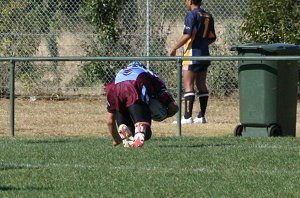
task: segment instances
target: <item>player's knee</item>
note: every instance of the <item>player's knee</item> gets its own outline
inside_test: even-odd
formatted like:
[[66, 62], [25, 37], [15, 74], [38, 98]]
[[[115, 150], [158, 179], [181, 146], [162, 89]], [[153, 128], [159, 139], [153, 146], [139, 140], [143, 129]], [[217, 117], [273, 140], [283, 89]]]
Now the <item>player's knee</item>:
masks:
[[205, 82], [200, 83], [197, 87], [198, 87], [198, 91], [201, 92], [208, 92], [208, 89]]
[[184, 93], [184, 98], [187, 100], [193, 101], [195, 98], [195, 92], [193, 91], [189, 91]]
[[145, 141], [150, 139], [152, 135], [152, 131], [149, 123], [136, 123], [135, 126], [135, 133], [142, 132], [140, 133], [144, 133], [145, 137]]
[[197, 96], [201, 98], [202, 97], [209, 97], [209, 92], [208, 91], [204, 91], [200, 92], [200, 90], [197, 94]]

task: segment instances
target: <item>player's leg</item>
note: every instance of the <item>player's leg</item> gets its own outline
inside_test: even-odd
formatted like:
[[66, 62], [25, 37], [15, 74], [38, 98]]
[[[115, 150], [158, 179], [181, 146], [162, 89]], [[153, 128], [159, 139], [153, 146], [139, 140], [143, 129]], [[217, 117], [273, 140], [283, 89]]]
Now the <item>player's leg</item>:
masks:
[[142, 147], [145, 141], [150, 139], [152, 135], [151, 124], [151, 113], [148, 105], [144, 102], [139, 100], [134, 104], [127, 108], [135, 124], [135, 137], [134, 135], [135, 144], [134, 142], [135, 147]]
[[209, 97], [209, 93], [206, 84], [207, 71], [203, 71], [198, 73], [197, 72], [196, 85], [199, 91], [197, 95], [198, 95], [199, 99], [200, 106], [200, 110], [196, 119], [195, 120], [196, 122], [194, 123], [206, 123], [205, 115], [207, 107]]
[[195, 97], [194, 84], [196, 76], [196, 74], [192, 71], [187, 70], [183, 70], [183, 75], [184, 93], [184, 99], [185, 103], [184, 108], [184, 116], [182, 120], [181, 121], [182, 124], [192, 123], [192, 114]]

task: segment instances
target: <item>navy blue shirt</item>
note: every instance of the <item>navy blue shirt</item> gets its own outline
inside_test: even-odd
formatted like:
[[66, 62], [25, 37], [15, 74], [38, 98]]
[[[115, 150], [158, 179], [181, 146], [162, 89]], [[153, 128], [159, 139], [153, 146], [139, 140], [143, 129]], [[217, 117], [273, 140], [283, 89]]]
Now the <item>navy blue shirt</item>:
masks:
[[[188, 34], [192, 37], [184, 44], [184, 56], [209, 56], [209, 44], [215, 41], [216, 39], [215, 31], [214, 26], [214, 22], [213, 18], [210, 13], [200, 8], [188, 12], [185, 18], [184, 29], [183, 34]], [[202, 64], [209, 64], [209, 61], [191, 61], [187, 60], [182, 62], [183, 65]]]

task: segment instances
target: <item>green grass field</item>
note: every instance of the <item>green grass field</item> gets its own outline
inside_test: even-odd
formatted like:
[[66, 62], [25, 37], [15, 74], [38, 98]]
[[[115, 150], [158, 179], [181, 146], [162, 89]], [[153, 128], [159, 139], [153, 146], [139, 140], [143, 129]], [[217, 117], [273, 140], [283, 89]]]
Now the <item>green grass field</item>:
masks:
[[225, 136], [219, 137], [155, 137], [146, 143], [142, 149], [115, 147], [111, 146], [111, 139], [107, 137], [90, 137], [30, 138], [0, 138], [0, 197], [273, 197], [300, 197], [300, 138], [252, 138]]

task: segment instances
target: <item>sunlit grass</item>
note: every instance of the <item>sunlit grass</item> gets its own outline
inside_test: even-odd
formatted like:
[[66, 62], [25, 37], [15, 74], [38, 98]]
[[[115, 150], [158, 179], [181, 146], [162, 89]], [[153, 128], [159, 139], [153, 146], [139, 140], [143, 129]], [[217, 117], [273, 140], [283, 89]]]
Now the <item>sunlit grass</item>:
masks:
[[1, 153], [0, 158], [0, 197], [141, 197], [274, 197], [297, 197], [300, 193], [300, 184], [299, 180], [300, 172], [300, 140], [296, 138], [253, 138], [220, 136], [218, 137], [156, 137], [147, 142], [142, 149], [125, 148], [121, 146], [113, 147], [109, 138], [76, 138], [72, 137], [60, 138], [45, 138], [41, 139], [33, 138], [3, 138], [0, 142]]

